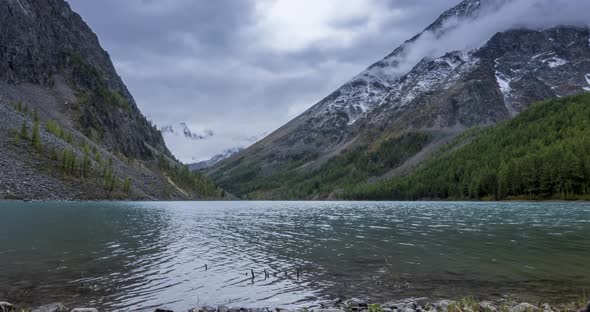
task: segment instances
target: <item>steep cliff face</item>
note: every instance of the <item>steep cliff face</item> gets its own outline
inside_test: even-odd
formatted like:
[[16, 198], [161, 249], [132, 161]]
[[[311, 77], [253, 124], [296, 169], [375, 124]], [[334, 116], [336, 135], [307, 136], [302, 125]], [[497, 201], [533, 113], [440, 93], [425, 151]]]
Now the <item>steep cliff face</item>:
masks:
[[[107, 53], [102, 49], [96, 36], [78, 15], [72, 11], [64, 0], [5, 0], [0, 3], [0, 81], [6, 97], [13, 95], [18, 98], [9, 100], [29, 101], [38, 103], [40, 109], [47, 108], [46, 102], [54, 102], [53, 110], [58, 110], [86, 135], [106, 146], [127, 156], [142, 159], [154, 158], [150, 148], [170, 155], [160, 134], [139, 111], [131, 95], [116, 72]], [[47, 94], [26, 90], [26, 84], [41, 86]]]
[[222, 193], [208, 180], [183, 168], [176, 162], [167, 148], [160, 132], [140, 112], [132, 96], [116, 72], [108, 54], [102, 49], [96, 36], [78, 15], [72, 11], [64, 0], [1, 0], [0, 8], [0, 198], [31, 199], [102, 199], [107, 198], [142, 199], [183, 199], [220, 198]]
[[[480, 125], [490, 125], [514, 116], [537, 100], [568, 96], [589, 90], [590, 52], [588, 29], [564, 26], [541, 30], [513, 29], [498, 33], [479, 48], [459, 51], [448, 51], [439, 56], [419, 59], [409, 68], [406, 52], [424, 33], [434, 40], [457, 25], [452, 21], [476, 19], [483, 10], [494, 10], [508, 1], [479, 1], [467, 0], [446, 12], [423, 32], [411, 39], [310, 109], [260, 142], [213, 167], [209, 172], [216, 180], [235, 194], [254, 197], [289, 198], [294, 196], [289, 190], [322, 176], [331, 176], [326, 171], [330, 164], [348, 157], [350, 167], [347, 173], [339, 173], [339, 182], [326, 187], [321, 192], [312, 188], [296, 194], [311, 198], [335, 191], [344, 180], [347, 184], [376, 180], [403, 173], [422, 161], [430, 153], [466, 129]], [[411, 132], [429, 134], [428, 144], [401, 160], [391, 163], [372, 166], [381, 168], [368, 173], [362, 165], [352, 165], [352, 151], [358, 148], [367, 149], [366, 159], [379, 159], [373, 152]], [[301, 175], [293, 184], [285, 183], [265, 184], [256, 181]]]

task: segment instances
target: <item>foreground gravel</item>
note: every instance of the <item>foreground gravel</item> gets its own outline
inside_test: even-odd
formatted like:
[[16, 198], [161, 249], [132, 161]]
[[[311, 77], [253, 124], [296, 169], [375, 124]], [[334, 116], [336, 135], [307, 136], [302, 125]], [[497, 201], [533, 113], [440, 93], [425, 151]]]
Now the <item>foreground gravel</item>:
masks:
[[[393, 301], [382, 304], [369, 304], [362, 300], [357, 299], [345, 300], [337, 299], [329, 303], [295, 309], [271, 308], [252, 308], [220, 306], [216, 307], [206, 306], [196, 307], [178, 311], [201, 312], [562, 312], [590, 312], [590, 302], [584, 305], [579, 303], [563, 304], [533, 303], [504, 301], [500, 302], [484, 301], [477, 301], [470, 298], [466, 298], [459, 300], [440, 300], [431, 302], [426, 298], [409, 298], [403, 300]], [[19, 312], [23, 311], [40, 312], [99, 312], [97, 308], [87, 307], [67, 307], [60, 303], [54, 303], [34, 308], [29, 310], [17, 307], [7, 302], [0, 302], [0, 312]], [[156, 312], [176, 312], [162, 307], [152, 310]]]

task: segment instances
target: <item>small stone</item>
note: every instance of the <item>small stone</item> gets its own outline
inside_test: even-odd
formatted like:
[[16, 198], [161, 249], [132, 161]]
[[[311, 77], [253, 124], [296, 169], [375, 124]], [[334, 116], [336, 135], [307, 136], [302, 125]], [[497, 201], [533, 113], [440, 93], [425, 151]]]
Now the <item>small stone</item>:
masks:
[[45, 305], [32, 309], [31, 312], [62, 312], [67, 311], [66, 307], [63, 304], [59, 303], [55, 303], [51, 304]]
[[6, 302], [1, 302], [0, 300], [0, 310], [2, 310], [4, 312], [15, 312], [17, 311], [15, 307], [10, 303]]
[[94, 308], [75, 308], [70, 311], [71, 312], [98, 312], [98, 310]]
[[222, 305], [218, 307], [218, 312], [230, 312], [230, 311], [229, 307]]
[[393, 310], [397, 310], [402, 308], [405, 307], [406, 303], [406, 302], [395, 301], [391, 301], [382, 305], [383, 307], [387, 307]]
[[479, 311], [484, 312], [496, 312], [497, 310], [496, 306], [491, 302], [487, 301], [483, 301], [479, 303]]
[[353, 309], [359, 310], [368, 307], [368, 305], [366, 302], [366, 301], [360, 299], [352, 298], [347, 303], [347, 305]]
[[510, 308], [510, 312], [530, 312], [539, 310], [539, 308], [531, 304], [523, 302], [515, 306]]
[[316, 309], [318, 310], [314, 310], [314, 312], [344, 312], [344, 310], [338, 309]]
[[334, 307], [340, 306], [343, 302], [344, 301], [340, 298], [338, 298], [334, 299], [331, 303], [331, 306]]
[[210, 306], [202, 306], [204, 307], [199, 307], [189, 310], [189, 312], [216, 312], [218, 311], [214, 308]]
[[156, 312], [175, 312], [172, 310], [164, 309], [160, 308], [159, 308], [154, 311]]
[[583, 310], [581, 311], [584, 312], [590, 312], [590, 300], [587, 304], [587, 307]]
[[546, 303], [543, 303], [541, 306], [541, 307], [545, 312], [549, 312], [554, 310], [553, 309], [550, 304]]

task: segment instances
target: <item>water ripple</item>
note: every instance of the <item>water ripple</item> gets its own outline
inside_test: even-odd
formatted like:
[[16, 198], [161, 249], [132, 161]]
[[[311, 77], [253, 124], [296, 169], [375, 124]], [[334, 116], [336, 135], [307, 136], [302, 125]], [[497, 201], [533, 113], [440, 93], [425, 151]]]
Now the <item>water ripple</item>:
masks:
[[590, 229], [590, 204], [564, 203], [522, 203], [290, 202], [167, 202], [163, 203], [0, 203], [5, 225], [0, 230], [0, 297], [34, 303], [61, 301], [68, 303], [95, 303], [106, 310], [149, 310], [161, 305], [180, 310], [199, 304], [224, 304], [244, 306], [299, 306], [338, 297], [363, 297], [376, 301], [415, 296], [435, 296], [452, 297], [479, 294], [529, 293], [536, 296], [580, 295], [579, 289], [590, 287], [590, 272], [586, 264], [590, 254], [590, 245], [587, 234]]

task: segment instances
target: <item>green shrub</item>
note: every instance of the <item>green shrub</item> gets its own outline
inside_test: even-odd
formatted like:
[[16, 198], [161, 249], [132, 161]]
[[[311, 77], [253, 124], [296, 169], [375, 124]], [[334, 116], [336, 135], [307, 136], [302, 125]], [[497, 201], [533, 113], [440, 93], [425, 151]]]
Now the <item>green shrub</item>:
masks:
[[368, 307], [368, 312], [384, 312], [384, 311], [381, 305], [377, 304], [369, 304]]
[[63, 130], [58, 123], [52, 120], [50, 120], [46, 123], [46, 127], [47, 131], [51, 133], [57, 137], [63, 138], [64, 137], [64, 133]]

